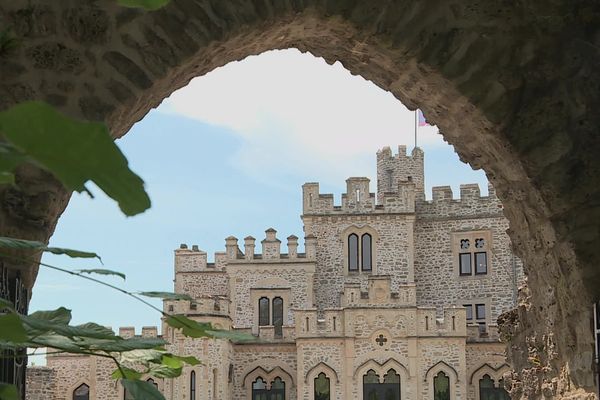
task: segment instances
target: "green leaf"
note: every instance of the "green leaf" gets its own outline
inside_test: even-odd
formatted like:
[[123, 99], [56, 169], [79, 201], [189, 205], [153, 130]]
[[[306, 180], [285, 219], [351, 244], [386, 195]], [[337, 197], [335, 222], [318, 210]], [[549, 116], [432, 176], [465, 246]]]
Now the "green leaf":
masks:
[[152, 375], [159, 378], [174, 378], [180, 376], [182, 372], [182, 367], [178, 368], [174, 368], [164, 365], [160, 364], [158, 365], [154, 365], [150, 367], [148, 372]]
[[17, 314], [13, 313], [8, 314], [0, 315], [0, 340], [5, 341], [18, 343], [26, 341], [28, 338], [27, 333], [25, 329], [22, 324], [21, 320]]
[[158, 338], [143, 338], [135, 337], [133, 338], [116, 340], [114, 341], [100, 343], [89, 348], [96, 350], [100, 350], [108, 352], [124, 352], [139, 349], [157, 349], [167, 344], [165, 340]]
[[123, 366], [121, 366], [121, 367], [117, 369], [111, 374], [112, 378], [117, 379], [123, 379], [138, 380], [142, 377], [142, 373], [139, 372], [130, 368]]
[[155, 10], [163, 7], [168, 4], [170, 0], [118, 0], [119, 5], [132, 8], [142, 8], [148, 10]]
[[162, 356], [162, 360], [161, 360], [163, 364], [168, 365], [173, 361], [170, 360], [177, 360], [181, 362], [194, 366], [202, 363], [195, 357], [193, 356], [180, 356], [172, 354], [166, 354]]
[[190, 319], [183, 315], [180, 314], [176, 315], [172, 315], [168, 316], [165, 320], [166, 323], [173, 328], [177, 329], [181, 329], [183, 334], [188, 337], [197, 338], [204, 337], [208, 337], [212, 336], [206, 332], [213, 327], [208, 323], [200, 323]]
[[138, 292], [137, 294], [141, 295], [146, 297], [159, 298], [166, 300], [194, 300], [188, 295], [169, 292], [149, 291], [145, 291], [147, 292]]
[[126, 275], [120, 272], [106, 269], [81, 269], [83, 270], [78, 270], [75, 272], [92, 274], [107, 275], [112, 275], [121, 277], [124, 280], [126, 280]]
[[48, 247], [44, 244], [40, 242], [8, 237], [0, 237], [0, 247], [15, 249], [35, 250], [39, 250], [59, 255], [66, 255], [73, 258], [96, 258], [101, 261], [101, 258], [96, 253], [70, 249], [53, 247]]
[[30, 101], [21, 103], [0, 113], [0, 133], [19, 151], [54, 174], [67, 188], [81, 192], [85, 190], [85, 183], [90, 179], [110, 197], [118, 202], [120, 208], [125, 215], [131, 216], [142, 212], [150, 207], [150, 199], [145, 191], [143, 180], [129, 169], [127, 160], [111, 138], [104, 124], [75, 120], [63, 115], [46, 103]]
[[16, 386], [4, 383], [0, 383], [0, 400], [20, 400], [20, 396], [16, 387]]
[[256, 337], [250, 334], [242, 332], [231, 331], [223, 330], [206, 330], [207, 334], [214, 338], [224, 339], [228, 339], [235, 342], [245, 342], [256, 341], [257, 339]]
[[37, 311], [33, 313], [28, 316], [21, 316], [28, 321], [30, 320], [51, 322], [57, 324], [68, 325], [72, 317], [71, 315], [71, 311], [63, 307], [61, 307], [55, 310], [43, 311]]
[[145, 381], [135, 380], [123, 379], [120, 381], [122, 386], [126, 389], [128, 394], [135, 400], [165, 400], [163, 396], [153, 384]]

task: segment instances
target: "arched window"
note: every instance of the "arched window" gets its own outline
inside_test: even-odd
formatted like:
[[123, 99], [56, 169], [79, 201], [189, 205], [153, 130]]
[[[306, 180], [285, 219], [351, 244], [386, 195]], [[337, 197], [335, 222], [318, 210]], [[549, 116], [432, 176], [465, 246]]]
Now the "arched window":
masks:
[[268, 400], [267, 396], [268, 394], [266, 382], [261, 378], [259, 377], [253, 382], [252, 387], [252, 400]]
[[270, 321], [269, 311], [270, 305], [269, 306], [270, 300], [266, 297], [261, 297], [259, 300], [259, 326], [265, 326], [269, 325]]
[[282, 328], [283, 324], [283, 299], [280, 297], [276, 297], [273, 299], [273, 303], [272, 312], [273, 312], [272, 319], [275, 331], [275, 337], [280, 338], [283, 336]]
[[450, 381], [448, 376], [444, 372], [440, 371], [434, 378], [433, 380], [434, 396], [434, 400], [450, 400]]
[[89, 386], [85, 384], [82, 384], [76, 388], [73, 392], [73, 400], [89, 400], [90, 398], [90, 391]]
[[330, 380], [322, 371], [314, 380], [314, 400], [330, 400]]
[[358, 241], [358, 235], [354, 234], [350, 234], [348, 238], [348, 267], [349, 271], [358, 271], [359, 258]]
[[190, 400], [196, 400], [196, 375], [195, 371], [192, 371], [190, 374]]
[[502, 380], [499, 381], [498, 386], [495, 386], [494, 382], [490, 376], [486, 374], [482, 378], [479, 382], [479, 386], [480, 400], [510, 400], [510, 397], [507, 391], [504, 389]]
[[394, 369], [390, 369], [383, 377], [383, 383], [379, 383], [379, 375], [373, 370], [369, 370], [363, 377], [363, 400], [401, 400], [401, 394], [400, 377]]
[[362, 271], [372, 271], [372, 238], [370, 234], [366, 233], [361, 236], [361, 251]]
[[276, 377], [272, 383], [271, 381], [271, 387], [269, 400], [285, 400], [285, 383], [281, 378], [277, 377]]

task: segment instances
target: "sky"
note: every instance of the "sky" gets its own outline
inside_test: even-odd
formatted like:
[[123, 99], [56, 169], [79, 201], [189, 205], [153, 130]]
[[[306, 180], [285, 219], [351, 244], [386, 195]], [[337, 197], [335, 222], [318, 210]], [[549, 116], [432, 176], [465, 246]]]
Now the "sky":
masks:
[[[192, 81], [185, 87], [175, 92], [136, 124], [117, 143], [128, 159], [131, 168], [144, 179], [152, 204], [151, 209], [135, 217], [123, 217], [115, 203], [91, 184], [95, 199], [83, 194], [74, 194], [50, 241], [50, 245], [98, 252], [104, 264], [88, 260], [75, 260], [62, 256], [44, 255], [43, 262], [69, 269], [107, 268], [126, 273], [127, 279], [105, 278], [108, 282], [132, 291], [173, 291], [173, 251], [181, 243], [196, 244], [212, 258], [214, 251], [224, 251], [224, 238], [232, 234], [240, 239], [250, 234], [261, 241], [267, 228], [275, 227], [281, 240], [292, 234], [303, 237], [301, 219], [301, 185], [306, 182], [320, 182], [321, 193], [334, 193], [337, 205], [345, 188], [345, 179], [351, 176], [371, 177], [371, 192], [376, 190], [375, 152], [388, 145], [395, 153], [398, 144], [406, 144], [410, 152], [414, 146], [414, 112], [407, 109], [392, 95], [360, 77], [351, 75], [339, 62], [329, 66], [323, 59], [291, 49], [269, 52], [228, 64]], [[42, 267], [34, 287], [30, 311], [53, 309], [62, 306], [72, 310], [74, 324], [93, 321], [116, 329], [120, 326], [155, 326], [160, 324], [160, 314], [124, 295], [96, 284]], [[426, 195], [430, 199], [432, 186], [451, 185], [456, 197], [460, 183], [479, 183], [483, 195], [487, 194], [487, 181], [484, 173], [460, 162], [452, 147], [443, 141], [435, 126], [419, 127], [417, 144], [424, 150]]]

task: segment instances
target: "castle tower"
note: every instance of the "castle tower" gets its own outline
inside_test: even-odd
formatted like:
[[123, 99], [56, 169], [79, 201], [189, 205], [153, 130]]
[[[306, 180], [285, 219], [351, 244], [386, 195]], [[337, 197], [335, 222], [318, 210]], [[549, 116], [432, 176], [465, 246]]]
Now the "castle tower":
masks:
[[424, 199], [424, 152], [418, 147], [414, 148], [410, 156], [406, 154], [406, 145], [398, 145], [398, 155], [393, 155], [390, 147], [385, 147], [381, 150], [377, 152], [377, 200], [378, 204], [382, 204], [385, 193], [398, 193], [399, 189], [399, 184], [403, 182], [414, 182], [417, 199]]

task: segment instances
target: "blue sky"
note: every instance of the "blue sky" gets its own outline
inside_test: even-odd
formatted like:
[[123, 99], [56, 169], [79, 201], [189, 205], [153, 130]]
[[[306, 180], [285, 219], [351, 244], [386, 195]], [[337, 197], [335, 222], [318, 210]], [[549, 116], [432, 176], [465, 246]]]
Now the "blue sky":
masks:
[[[50, 241], [52, 245], [94, 251], [102, 256], [105, 268], [115, 269], [127, 274], [127, 281], [109, 278], [109, 282], [133, 290], [173, 290], [173, 251], [181, 243], [196, 244], [210, 254], [224, 249], [224, 238], [232, 234], [240, 239], [250, 234], [260, 240], [268, 227], [276, 228], [281, 239], [291, 234], [303, 237], [301, 221], [301, 185], [308, 181], [319, 181], [323, 193], [335, 193], [337, 203], [349, 176], [375, 176], [375, 152], [385, 145], [406, 144], [411, 149], [414, 143], [414, 115], [390, 94], [359, 77], [353, 76], [338, 63], [331, 65], [310, 55], [290, 50], [270, 52], [225, 66], [194, 80], [153, 110], [117, 143], [129, 160], [131, 168], [143, 178], [152, 201], [152, 208], [140, 216], [128, 218], [123, 216], [114, 202], [94, 188], [96, 198], [74, 194]], [[31, 311], [64, 306], [72, 310], [74, 323], [93, 321], [112, 327], [158, 325], [161, 315], [125, 296], [86, 281], [42, 268], [33, 291]], [[434, 126], [419, 130], [419, 145], [424, 149], [427, 196], [431, 197], [431, 186], [452, 185], [456, 198], [459, 183], [479, 183], [484, 195], [487, 191], [485, 175], [460, 162], [452, 147], [444, 142]], [[97, 262], [47, 255], [44, 262], [71, 269], [101, 267]], [[372, 178], [371, 191], [375, 191], [375, 182]]]

